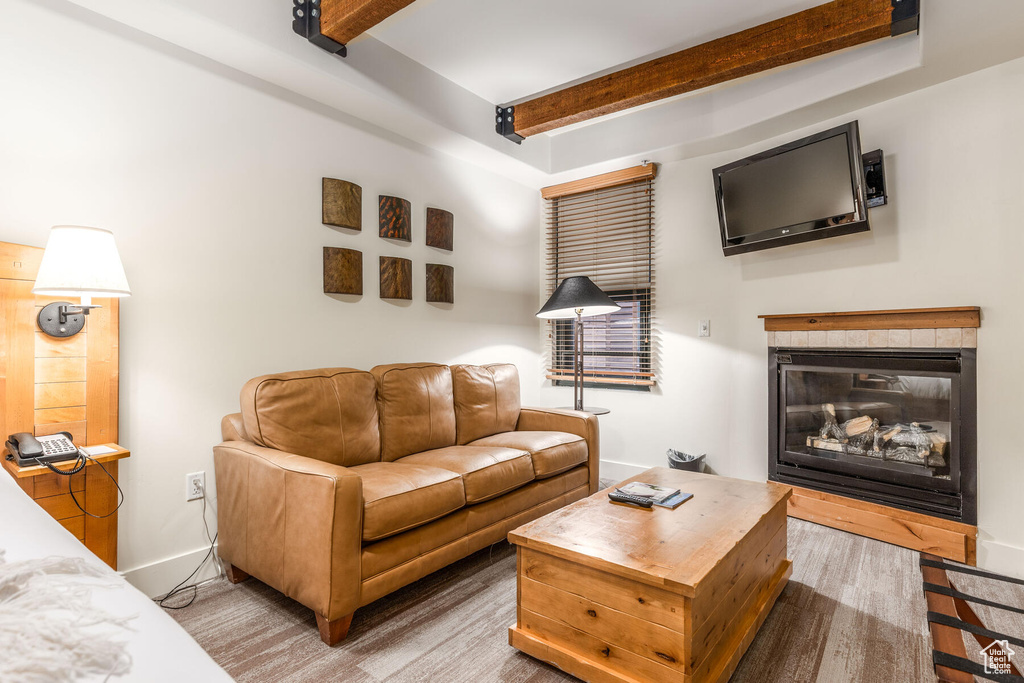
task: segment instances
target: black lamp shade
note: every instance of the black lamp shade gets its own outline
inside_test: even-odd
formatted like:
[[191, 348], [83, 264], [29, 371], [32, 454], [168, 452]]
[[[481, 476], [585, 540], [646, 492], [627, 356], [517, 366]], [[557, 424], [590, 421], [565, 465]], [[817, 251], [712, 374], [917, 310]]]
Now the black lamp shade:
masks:
[[545, 304], [535, 316], [539, 318], [550, 319], [562, 319], [575, 318], [578, 310], [582, 317], [612, 313], [619, 310], [620, 306], [609, 297], [586, 276], [575, 276], [564, 279], [559, 285]]

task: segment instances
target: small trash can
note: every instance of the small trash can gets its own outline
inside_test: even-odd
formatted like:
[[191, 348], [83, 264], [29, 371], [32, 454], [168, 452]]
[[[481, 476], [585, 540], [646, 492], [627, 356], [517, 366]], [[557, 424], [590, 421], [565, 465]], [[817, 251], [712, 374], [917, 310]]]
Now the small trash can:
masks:
[[667, 454], [670, 468], [674, 469], [697, 472], [703, 472], [706, 454], [702, 454], [697, 456], [691, 455], [672, 449], [668, 449]]

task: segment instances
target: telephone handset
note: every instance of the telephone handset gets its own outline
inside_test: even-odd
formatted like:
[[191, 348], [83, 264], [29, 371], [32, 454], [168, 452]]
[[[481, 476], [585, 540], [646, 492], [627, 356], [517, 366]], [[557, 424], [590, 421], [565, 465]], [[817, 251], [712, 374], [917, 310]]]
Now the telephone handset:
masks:
[[80, 457], [78, 449], [73, 443], [71, 434], [67, 432], [61, 432], [57, 434], [37, 437], [27, 433], [18, 433], [10, 436], [6, 444], [9, 451], [19, 466], [44, 465], [48, 463], [67, 460]]

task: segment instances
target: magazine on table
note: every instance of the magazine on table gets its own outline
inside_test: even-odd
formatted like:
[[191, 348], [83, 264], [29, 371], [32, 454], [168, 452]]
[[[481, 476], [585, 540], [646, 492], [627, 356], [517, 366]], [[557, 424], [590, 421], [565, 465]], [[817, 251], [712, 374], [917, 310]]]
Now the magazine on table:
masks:
[[617, 488], [621, 492], [650, 499], [655, 504], [661, 503], [678, 494], [681, 490], [656, 485], [639, 482], [632, 482], [626, 485]]
[[616, 488], [619, 492], [625, 493], [650, 499], [654, 505], [674, 509], [690, 498], [693, 494], [682, 492], [677, 489], [639, 482], [632, 482], [624, 486]]

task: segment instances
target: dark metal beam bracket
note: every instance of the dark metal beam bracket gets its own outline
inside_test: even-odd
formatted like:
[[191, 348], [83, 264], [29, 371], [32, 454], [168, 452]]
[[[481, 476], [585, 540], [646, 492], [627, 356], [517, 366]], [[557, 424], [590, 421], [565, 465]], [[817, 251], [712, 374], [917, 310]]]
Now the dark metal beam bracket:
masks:
[[343, 57], [347, 57], [347, 49], [345, 45], [339, 43], [320, 33], [321, 0], [293, 0], [293, 20], [292, 25], [293, 31], [315, 45], [326, 51]]
[[919, 0], [891, 0], [892, 11], [891, 16], [891, 36], [893, 37], [912, 32], [919, 32], [919, 27], [920, 13]]
[[525, 138], [515, 132], [515, 121], [514, 106], [509, 106], [506, 107], [496, 106], [496, 132], [519, 145]]

